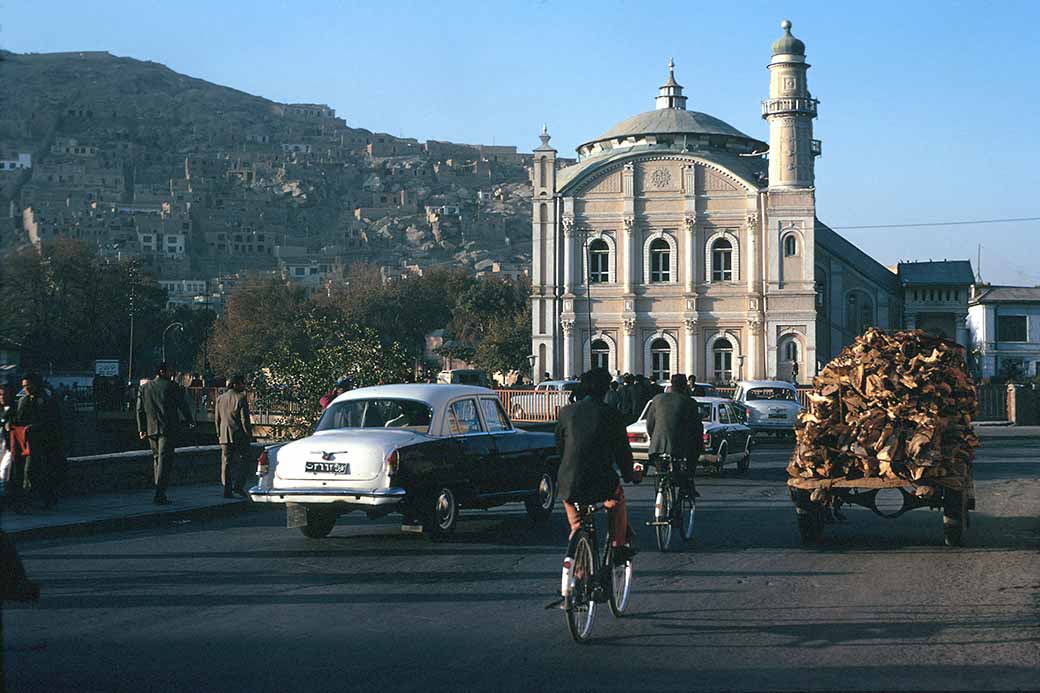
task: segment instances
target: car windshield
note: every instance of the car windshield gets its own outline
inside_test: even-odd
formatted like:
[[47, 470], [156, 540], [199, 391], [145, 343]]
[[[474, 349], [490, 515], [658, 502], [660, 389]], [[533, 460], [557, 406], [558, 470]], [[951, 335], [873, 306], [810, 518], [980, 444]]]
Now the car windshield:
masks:
[[712, 405], [709, 403], [698, 403], [699, 414], [702, 421], [712, 421]]
[[695, 385], [690, 392], [691, 396], [699, 397], [714, 396], [716, 390], [713, 386], [701, 385]]
[[762, 387], [748, 390], [745, 397], [746, 401], [765, 400], [781, 400], [796, 401], [795, 392], [791, 389], [779, 387]]
[[337, 429], [376, 428], [386, 428], [405, 429], [422, 433], [428, 433], [432, 417], [432, 409], [424, 403], [414, 400], [375, 398], [371, 399], [356, 399], [333, 403], [323, 414], [316, 427], [316, 432]]

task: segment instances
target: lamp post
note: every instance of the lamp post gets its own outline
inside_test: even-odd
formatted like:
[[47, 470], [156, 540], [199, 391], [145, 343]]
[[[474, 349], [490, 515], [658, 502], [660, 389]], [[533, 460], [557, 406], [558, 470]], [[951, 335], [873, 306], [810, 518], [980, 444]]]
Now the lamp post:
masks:
[[531, 382], [533, 386], [536, 382], [535, 369], [535, 365], [537, 358], [537, 354], [528, 355], [527, 359], [529, 363], [531, 375]]
[[166, 360], [166, 335], [170, 329], [176, 327], [183, 331], [183, 325], [180, 321], [171, 323], [163, 330], [161, 344], [162, 360], [165, 364]]

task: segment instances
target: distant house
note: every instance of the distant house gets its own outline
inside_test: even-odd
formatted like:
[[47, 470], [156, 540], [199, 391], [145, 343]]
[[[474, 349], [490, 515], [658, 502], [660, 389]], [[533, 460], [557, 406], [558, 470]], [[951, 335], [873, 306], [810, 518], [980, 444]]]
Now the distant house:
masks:
[[903, 322], [907, 329], [918, 328], [957, 342], [967, 348], [971, 345], [966, 325], [970, 289], [975, 279], [970, 262], [966, 260], [945, 260], [921, 262], [901, 262], [898, 266], [898, 277], [903, 290]]
[[983, 378], [1006, 377], [1013, 373], [1028, 377], [1040, 376], [1040, 287], [1025, 287], [979, 285], [972, 287], [972, 294], [969, 301], [968, 324], [972, 340], [972, 350], [979, 376]]

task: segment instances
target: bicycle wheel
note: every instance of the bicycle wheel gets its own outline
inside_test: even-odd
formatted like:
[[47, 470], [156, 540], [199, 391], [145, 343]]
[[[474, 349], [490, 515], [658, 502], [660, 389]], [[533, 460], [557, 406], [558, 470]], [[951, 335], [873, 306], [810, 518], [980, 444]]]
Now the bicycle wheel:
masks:
[[695, 523], [696, 499], [687, 493], [682, 492], [676, 510], [676, 522], [682, 539], [684, 543], [689, 542], [693, 537]]
[[669, 550], [673, 529], [672, 516], [674, 501], [674, 488], [667, 478], [659, 481], [655, 501], [655, 512], [654, 516], [657, 544], [660, 551], [665, 552]]
[[605, 567], [611, 582], [609, 600], [609, 606], [612, 613], [615, 617], [621, 617], [627, 608], [629, 601], [633, 570], [631, 559], [621, 563], [615, 562], [613, 549], [608, 546], [606, 550]]
[[593, 593], [596, 582], [595, 565], [596, 559], [590, 538], [586, 532], [580, 530], [572, 540], [570, 554], [573, 558], [569, 583], [569, 589], [565, 604], [565, 610], [569, 632], [576, 642], [583, 643], [590, 638], [596, 605]]

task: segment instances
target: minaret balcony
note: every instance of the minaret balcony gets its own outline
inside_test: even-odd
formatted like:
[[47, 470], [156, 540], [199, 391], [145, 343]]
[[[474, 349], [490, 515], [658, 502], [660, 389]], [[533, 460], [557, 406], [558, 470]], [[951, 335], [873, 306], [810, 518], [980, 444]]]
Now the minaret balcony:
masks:
[[818, 139], [812, 139], [810, 143], [811, 147], [811, 152], [814, 157], [818, 157], [822, 156], [822, 141]]
[[777, 115], [806, 115], [813, 118], [817, 117], [817, 108], [818, 100], [808, 97], [782, 97], [762, 100], [762, 116], [766, 118]]

